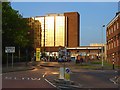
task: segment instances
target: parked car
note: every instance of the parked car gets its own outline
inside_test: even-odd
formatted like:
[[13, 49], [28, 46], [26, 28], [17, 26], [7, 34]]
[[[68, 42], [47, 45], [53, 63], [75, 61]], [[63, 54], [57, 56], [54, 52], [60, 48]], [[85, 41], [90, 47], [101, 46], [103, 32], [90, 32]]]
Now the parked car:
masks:
[[59, 62], [64, 62], [64, 59], [63, 58], [59, 58], [58, 61]]
[[42, 58], [41, 59], [41, 60], [46, 62], [48, 60], [46, 59], [48, 58], [44, 57]]

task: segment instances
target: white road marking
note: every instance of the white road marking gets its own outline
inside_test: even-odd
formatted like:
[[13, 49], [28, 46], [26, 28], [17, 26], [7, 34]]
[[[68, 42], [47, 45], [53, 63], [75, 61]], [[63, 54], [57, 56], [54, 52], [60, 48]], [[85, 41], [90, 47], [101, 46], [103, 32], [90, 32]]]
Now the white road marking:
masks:
[[29, 78], [25, 77], [20, 77], [22, 78], [16, 77], [7, 77], [6, 75], [5, 79], [13, 80], [11, 79], [16, 80], [41, 80], [41, 78], [35, 78], [27, 77]]
[[47, 73], [46, 71], [43, 75], [44, 78]]
[[117, 85], [117, 84], [114, 80], [110, 79], [109, 78], [110, 81]]
[[37, 78], [31, 78], [31, 80], [37, 80]]
[[5, 77], [5, 79], [12, 79], [12, 77]]
[[56, 87], [56, 86], [46, 79], [44, 80], [54, 87]]
[[118, 73], [118, 71], [114, 71], [117, 73]]
[[8, 77], [5, 77], [6, 80]]
[[24, 80], [24, 78], [21, 79]]
[[14, 77], [15, 80], [18, 78]]
[[41, 78], [38, 78], [38, 80], [41, 80]]
[[27, 78], [27, 80], [30, 80], [30, 78]]

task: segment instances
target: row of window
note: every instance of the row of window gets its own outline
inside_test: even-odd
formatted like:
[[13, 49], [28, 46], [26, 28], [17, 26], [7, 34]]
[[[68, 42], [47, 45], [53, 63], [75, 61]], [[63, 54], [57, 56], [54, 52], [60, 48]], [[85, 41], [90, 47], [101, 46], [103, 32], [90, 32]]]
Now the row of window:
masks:
[[117, 30], [119, 29], [119, 23], [118, 22], [116, 23], [111, 27], [107, 30], [107, 36], [108, 36], [113, 33]]
[[114, 40], [108, 43], [107, 48], [107, 50], [112, 49], [118, 46], [120, 46], [120, 43], [118, 39]]

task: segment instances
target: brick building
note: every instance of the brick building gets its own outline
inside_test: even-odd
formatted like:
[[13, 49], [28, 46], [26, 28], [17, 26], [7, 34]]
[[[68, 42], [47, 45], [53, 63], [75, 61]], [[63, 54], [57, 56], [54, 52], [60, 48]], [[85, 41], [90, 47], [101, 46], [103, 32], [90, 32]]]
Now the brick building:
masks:
[[41, 29], [42, 27], [41, 36], [42, 34], [41, 39], [41, 50], [47, 52], [48, 52], [49, 55], [54, 53], [57, 54], [60, 46], [65, 47], [79, 47], [79, 24], [80, 26], [79, 19], [79, 13], [77, 12], [66, 12], [62, 14], [48, 14], [44, 16], [37, 16], [36, 15], [35, 20], [39, 20], [41, 23]]
[[67, 12], [69, 13], [64, 13], [64, 14], [67, 18], [67, 47], [78, 47], [80, 43], [79, 42], [79, 37], [80, 39], [79, 35], [80, 37], [79, 32], [79, 24], [80, 26], [79, 18], [80, 20], [79, 16], [80, 18], [79, 13], [75, 12]]
[[106, 37], [107, 41], [107, 60], [112, 63], [114, 60], [115, 64], [119, 64], [120, 66], [120, 12], [116, 13], [116, 16], [108, 23], [106, 33], [107, 31], [106, 35], [107, 33]]

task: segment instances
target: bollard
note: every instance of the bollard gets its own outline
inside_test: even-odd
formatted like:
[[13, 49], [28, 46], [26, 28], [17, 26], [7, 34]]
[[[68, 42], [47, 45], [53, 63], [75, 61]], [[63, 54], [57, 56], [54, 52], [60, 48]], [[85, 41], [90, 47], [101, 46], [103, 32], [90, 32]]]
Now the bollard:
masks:
[[113, 71], [114, 69], [114, 58], [113, 60]]
[[113, 59], [112, 61], [113, 67], [113, 71], [114, 69], [114, 53], [111, 55], [113, 55]]

